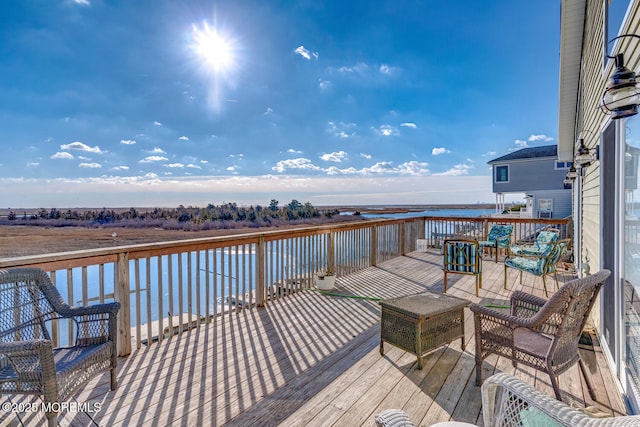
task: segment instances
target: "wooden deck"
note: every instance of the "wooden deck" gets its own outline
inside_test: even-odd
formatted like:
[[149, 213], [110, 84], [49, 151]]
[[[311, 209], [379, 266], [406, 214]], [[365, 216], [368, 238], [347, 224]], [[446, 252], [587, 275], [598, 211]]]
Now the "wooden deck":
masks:
[[[108, 374], [98, 377], [77, 394], [77, 402], [100, 403], [100, 411], [91, 414], [99, 425], [270, 426], [373, 426], [373, 415], [386, 408], [403, 408], [417, 425], [430, 425], [438, 421], [455, 420], [482, 425], [480, 388], [475, 386], [473, 320], [469, 310], [465, 309], [466, 350], [462, 352], [459, 339], [425, 356], [423, 370], [418, 370], [415, 357], [385, 343], [385, 356], [379, 354], [379, 304], [375, 301], [356, 297], [387, 298], [425, 291], [443, 291], [441, 256], [438, 252], [415, 252], [339, 279], [336, 292], [353, 297], [332, 296], [309, 290], [269, 303], [267, 307], [234, 314], [171, 339], [137, 351], [118, 362], [118, 391], [108, 391]], [[585, 346], [583, 353], [597, 391], [596, 402], [591, 401], [577, 367], [559, 378], [567, 402], [597, 406], [618, 416], [626, 411], [596, 340], [593, 347]], [[510, 293], [503, 290], [503, 265], [485, 257], [483, 264], [483, 286], [477, 299], [473, 276], [453, 275], [449, 277], [448, 293], [484, 304], [505, 305]], [[525, 368], [514, 369], [509, 361], [493, 356], [485, 360], [484, 377], [505, 370], [553, 396], [547, 376]], [[510, 271], [508, 286], [542, 295], [542, 280], [526, 274], [521, 288], [516, 271]], [[67, 412], [60, 417], [60, 425], [86, 425], [92, 423], [85, 413]], [[22, 415], [26, 425], [40, 425], [43, 416], [36, 414]], [[0, 425], [13, 425], [17, 422], [12, 414], [0, 411]], [[12, 398], [13, 403], [34, 401]], [[561, 281], [571, 279], [570, 275], [561, 275]]]

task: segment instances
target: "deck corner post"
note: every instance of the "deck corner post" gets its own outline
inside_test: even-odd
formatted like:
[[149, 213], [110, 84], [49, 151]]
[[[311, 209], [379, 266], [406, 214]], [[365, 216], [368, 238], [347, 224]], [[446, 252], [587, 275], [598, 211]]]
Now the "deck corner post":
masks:
[[402, 256], [406, 255], [405, 241], [406, 235], [406, 226], [407, 222], [403, 220], [400, 224], [399, 242], [400, 256]]
[[131, 307], [129, 295], [130, 293], [129, 264], [129, 252], [123, 252], [118, 254], [117, 265], [117, 282], [114, 288], [116, 301], [120, 302], [121, 306], [118, 316], [118, 338], [117, 347], [119, 356], [126, 356], [130, 354], [132, 350], [131, 321]]

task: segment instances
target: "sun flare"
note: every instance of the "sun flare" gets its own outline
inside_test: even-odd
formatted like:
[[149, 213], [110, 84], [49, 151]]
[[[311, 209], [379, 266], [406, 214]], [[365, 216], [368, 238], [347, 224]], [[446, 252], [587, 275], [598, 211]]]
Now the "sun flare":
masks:
[[234, 62], [234, 49], [233, 42], [215, 29], [210, 27], [206, 20], [200, 28], [194, 24], [192, 30], [192, 38], [193, 42], [192, 47], [197, 56], [208, 66], [213, 68], [216, 72], [224, 72], [233, 68]]

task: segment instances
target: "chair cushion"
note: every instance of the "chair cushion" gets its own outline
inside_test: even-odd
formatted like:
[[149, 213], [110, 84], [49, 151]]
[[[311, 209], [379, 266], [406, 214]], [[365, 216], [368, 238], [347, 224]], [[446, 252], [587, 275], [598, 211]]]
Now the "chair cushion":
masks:
[[[446, 244], [445, 255], [443, 261], [445, 271], [456, 272], [479, 273], [481, 272], [481, 264], [476, 245], [465, 242], [448, 241]], [[476, 269], [476, 263], [478, 264]]]
[[515, 328], [513, 331], [513, 339], [515, 348], [526, 353], [533, 355], [540, 358], [544, 358], [551, 344], [551, 338], [529, 329], [525, 328]]
[[543, 270], [545, 258], [538, 259], [534, 259], [519, 257], [513, 257], [505, 259], [505, 265], [509, 267], [515, 268], [520, 270], [528, 272], [535, 275], [539, 275], [543, 274]]

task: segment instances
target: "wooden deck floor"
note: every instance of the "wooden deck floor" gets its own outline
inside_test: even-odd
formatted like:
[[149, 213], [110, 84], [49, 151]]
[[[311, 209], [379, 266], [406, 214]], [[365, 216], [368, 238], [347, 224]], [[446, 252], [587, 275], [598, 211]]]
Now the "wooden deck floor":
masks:
[[[465, 309], [466, 350], [462, 352], [459, 339], [424, 357], [424, 369], [418, 371], [415, 357], [385, 343], [385, 356], [379, 354], [379, 304], [372, 300], [331, 296], [309, 290], [269, 303], [266, 308], [247, 310], [138, 351], [118, 362], [118, 391], [109, 391], [107, 374], [95, 379], [77, 395], [77, 402], [100, 403], [100, 411], [91, 414], [99, 425], [270, 426], [372, 426], [374, 414], [388, 408], [403, 408], [417, 425], [430, 425], [438, 421], [455, 420], [482, 425], [480, 388], [475, 386], [473, 320], [469, 310]], [[386, 298], [417, 293], [425, 290], [442, 291], [441, 254], [415, 252], [339, 279], [336, 292], [354, 296]], [[596, 341], [593, 348], [588, 347], [583, 352], [597, 390], [596, 402], [591, 401], [577, 367], [559, 378], [566, 401], [584, 405], [595, 405], [616, 415], [624, 414], [625, 408]], [[509, 291], [503, 291], [503, 264], [485, 258], [480, 298], [475, 297], [473, 276], [450, 275], [448, 293], [485, 304], [502, 305], [508, 300]], [[509, 372], [553, 396], [548, 377], [525, 368], [514, 369], [509, 361], [493, 356], [485, 361], [484, 378], [498, 371]], [[525, 274], [523, 287], [518, 284], [517, 273], [511, 270], [508, 286], [543, 295], [541, 280]], [[60, 425], [86, 425], [92, 421], [84, 413], [67, 412], [60, 417]], [[14, 415], [0, 412], [0, 425], [18, 425]], [[28, 425], [40, 425], [42, 414], [30, 414], [22, 419]], [[570, 279], [570, 275], [561, 275], [561, 281]], [[28, 401], [13, 398], [13, 403]]]

